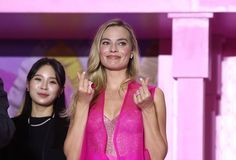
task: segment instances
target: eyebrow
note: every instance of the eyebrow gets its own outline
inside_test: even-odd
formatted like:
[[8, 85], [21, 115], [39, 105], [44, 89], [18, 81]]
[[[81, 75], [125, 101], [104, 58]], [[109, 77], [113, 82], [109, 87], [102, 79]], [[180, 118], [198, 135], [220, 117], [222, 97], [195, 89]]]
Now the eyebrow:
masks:
[[[124, 38], [120, 38], [116, 41], [123, 41], [123, 40], [128, 42], [128, 39]], [[102, 38], [101, 41], [106, 40], [112, 41], [110, 40], [112, 39], [107, 38]]]

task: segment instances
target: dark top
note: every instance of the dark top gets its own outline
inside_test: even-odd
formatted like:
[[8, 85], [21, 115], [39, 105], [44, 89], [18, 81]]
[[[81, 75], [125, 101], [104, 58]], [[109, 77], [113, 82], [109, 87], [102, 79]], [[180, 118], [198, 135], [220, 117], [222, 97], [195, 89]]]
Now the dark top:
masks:
[[14, 124], [10, 118], [7, 112], [7, 109], [9, 105], [8, 103], [7, 94], [4, 90], [3, 85], [2, 79], [0, 77], [0, 148], [1, 148], [8, 143], [13, 135], [15, 128]]
[[[2, 150], [4, 160], [62, 160], [66, 160], [63, 150], [64, 141], [68, 130], [69, 122], [67, 118], [60, 118], [56, 116], [50, 119], [50, 117], [36, 118], [30, 118], [30, 119], [19, 116], [20, 117], [13, 118], [16, 127], [16, 131], [12, 140], [11, 143]], [[38, 126], [30, 126], [35, 123]]]

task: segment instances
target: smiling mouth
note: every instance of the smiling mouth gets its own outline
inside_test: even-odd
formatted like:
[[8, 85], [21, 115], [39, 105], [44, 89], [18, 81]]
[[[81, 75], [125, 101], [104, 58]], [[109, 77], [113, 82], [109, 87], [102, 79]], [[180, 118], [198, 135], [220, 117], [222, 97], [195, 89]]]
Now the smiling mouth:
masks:
[[40, 93], [38, 93], [39, 96], [45, 98], [49, 96], [48, 94]]
[[111, 55], [113, 56], [107, 56], [108, 59], [120, 59], [120, 56], [115, 56]]

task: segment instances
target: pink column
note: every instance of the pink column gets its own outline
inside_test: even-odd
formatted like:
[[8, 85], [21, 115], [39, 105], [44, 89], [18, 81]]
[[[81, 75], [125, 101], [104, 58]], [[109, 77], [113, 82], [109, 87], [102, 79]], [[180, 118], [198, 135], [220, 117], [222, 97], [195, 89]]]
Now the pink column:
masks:
[[177, 79], [177, 93], [176, 97], [178, 110], [177, 108], [177, 143], [176, 154], [177, 160], [198, 160], [203, 159], [204, 155], [203, 148], [204, 150], [204, 142], [203, 144], [204, 136], [203, 132], [204, 126], [204, 90], [205, 92], [204, 84], [205, 86], [204, 78], [209, 78], [209, 18], [213, 16], [211, 13], [178, 13], [174, 14], [170, 13], [168, 16], [173, 19], [172, 22], [172, 45], [173, 67], [173, 77]]

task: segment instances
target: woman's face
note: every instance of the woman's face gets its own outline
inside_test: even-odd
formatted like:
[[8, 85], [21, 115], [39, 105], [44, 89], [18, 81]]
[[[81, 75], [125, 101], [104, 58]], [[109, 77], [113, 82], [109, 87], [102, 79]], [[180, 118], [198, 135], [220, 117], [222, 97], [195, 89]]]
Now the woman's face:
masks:
[[127, 68], [131, 55], [132, 47], [130, 39], [130, 35], [128, 31], [124, 28], [120, 26], [113, 26], [106, 29], [102, 37], [100, 45], [100, 58], [101, 62], [106, 69], [111, 70], [122, 70]]
[[33, 107], [35, 105], [44, 107], [48, 107], [53, 105], [54, 101], [57, 97], [58, 96], [60, 91], [60, 87], [56, 79], [56, 77], [54, 69], [49, 65], [43, 65], [36, 73], [30, 81], [28, 85], [29, 92], [32, 99], [32, 103]]

